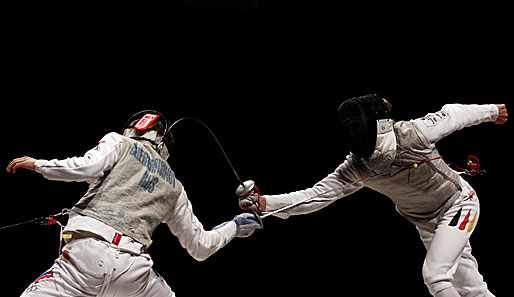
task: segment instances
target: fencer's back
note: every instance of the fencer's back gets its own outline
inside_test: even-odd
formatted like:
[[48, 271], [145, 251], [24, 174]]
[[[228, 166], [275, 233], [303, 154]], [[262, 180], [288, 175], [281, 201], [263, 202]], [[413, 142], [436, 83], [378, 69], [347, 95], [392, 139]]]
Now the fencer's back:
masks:
[[87, 192], [73, 208], [75, 212], [95, 218], [133, 238], [147, 247], [152, 243], [151, 236], [153, 231], [174, 206], [177, 198], [182, 190], [182, 186], [169, 166], [154, 149], [149, 141], [143, 140], [139, 141], [123, 136], [123, 141], [119, 159], [109, 172], [91, 184]]

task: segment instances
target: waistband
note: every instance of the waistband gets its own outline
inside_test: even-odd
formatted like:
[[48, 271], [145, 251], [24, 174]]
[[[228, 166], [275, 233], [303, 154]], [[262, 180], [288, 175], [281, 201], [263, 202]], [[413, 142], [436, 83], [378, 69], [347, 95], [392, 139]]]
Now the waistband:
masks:
[[69, 219], [67, 224], [63, 231], [63, 237], [66, 243], [77, 239], [89, 237], [96, 238], [107, 242], [119, 250], [138, 255], [145, 252], [145, 248], [144, 245], [135, 240], [131, 237], [123, 234], [112, 227], [96, 219], [76, 213], [77, 212], [69, 211]]

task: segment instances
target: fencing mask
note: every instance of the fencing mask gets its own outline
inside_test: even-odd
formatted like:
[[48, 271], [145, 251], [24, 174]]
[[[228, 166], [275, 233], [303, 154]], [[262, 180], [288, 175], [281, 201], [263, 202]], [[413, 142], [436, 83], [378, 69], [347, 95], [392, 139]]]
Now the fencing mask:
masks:
[[144, 139], [149, 141], [155, 145], [155, 149], [165, 161], [169, 156], [168, 149], [171, 149], [173, 142], [173, 137], [168, 129], [168, 124], [166, 119], [162, 113], [154, 110], [144, 110], [133, 115], [125, 124], [123, 128], [122, 133], [124, 136], [136, 139]]
[[368, 158], [373, 155], [377, 141], [377, 134], [383, 131], [378, 131], [377, 125], [377, 121], [381, 119], [389, 119], [390, 105], [386, 104], [383, 99], [374, 94], [352, 98], [344, 101], [340, 106], [338, 110], [342, 125], [344, 138], [351, 152], [361, 158]]

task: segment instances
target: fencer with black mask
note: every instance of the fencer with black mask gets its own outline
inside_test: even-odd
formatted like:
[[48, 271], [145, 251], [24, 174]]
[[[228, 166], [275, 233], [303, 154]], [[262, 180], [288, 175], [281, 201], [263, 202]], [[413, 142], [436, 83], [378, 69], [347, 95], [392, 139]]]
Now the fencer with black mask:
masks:
[[152, 243], [152, 234], [157, 225], [165, 223], [192, 257], [199, 261], [204, 260], [226, 245], [235, 237], [247, 237], [260, 227], [254, 216], [246, 213], [207, 231], [194, 214], [182, 183], [176, 178], [167, 161], [173, 139], [164, 116], [156, 111], [149, 110], [137, 113], [128, 120], [120, 134], [112, 132], [106, 135], [82, 157], [75, 157], [62, 160], [39, 160], [29, 157], [16, 158], [7, 166], [7, 171], [14, 173], [20, 168], [36, 171], [49, 180], [70, 181], [84, 181], [90, 184], [88, 190], [69, 212], [69, 219], [63, 233], [66, 243], [61, 254], [51, 268], [30, 284], [22, 296], [176, 296], [161, 276], [154, 271], [152, 258], [146, 251]]
[[[309, 189], [278, 195], [258, 195], [258, 193], [240, 198], [240, 208], [259, 211], [263, 214], [269, 213], [282, 218], [314, 212], [366, 186], [387, 196], [395, 203], [397, 211], [415, 225], [427, 250], [423, 268], [423, 278], [431, 294], [437, 297], [493, 297], [478, 270], [477, 262], [471, 254], [469, 238], [477, 224], [480, 210], [478, 197], [472, 187], [443, 161], [435, 146], [437, 141], [457, 130], [484, 122], [506, 123], [508, 116], [505, 104], [472, 105], [447, 104], [439, 111], [414, 120], [394, 122], [389, 116], [391, 107], [389, 102], [375, 95], [368, 95], [349, 99], [343, 102], [338, 109], [343, 129], [343, 134], [350, 151], [344, 162], [332, 173]], [[405, 292], [400, 281], [398, 287], [399, 292]], [[356, 295], [366, 296], [365, 290]]]

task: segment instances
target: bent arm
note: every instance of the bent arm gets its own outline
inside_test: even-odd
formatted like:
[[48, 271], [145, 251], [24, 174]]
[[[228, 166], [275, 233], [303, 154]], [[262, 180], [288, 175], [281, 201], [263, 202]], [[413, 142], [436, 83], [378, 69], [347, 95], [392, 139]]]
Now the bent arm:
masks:
[[90, 183], [103, 176], [105, 172], [111, 169], [117, 161], [122, 147], [122, 136], [116, 133], [109, 133], [103, 137], [96, 147], [90, 150], [82, 157], [74, 157], [61, 160], [54, 159], [52, 160], [46, 160], [40, 159], [35, 161], [34, 166], [35, 171], [41, 174], [46, 178], [50, 180], [71, 181], [85, 181]]
[[483, 122], [494, 122], [499, 116], [498, 108], [495, 104], [481, 105], [473, 105], [447, 104], [439, 111], [435, 113], [430, 113], [423, 117], [412, 121], [424, 136], [427, 142], [433, 144], [457, 130], [460, 130], [466, 127], [479, 124]]
[[206, 259], [228, 243], [236, 235], [237, 227], [232, 220], [219, 229], [208, 231], [204, 230], [203, 226], [194, 214], [191, 204], [184, 189], [179, 196], [176, 205], [167, 217], [165, 221], [171, 231], [179, 240], [182, 247], [186, 249], [191, 256], [198, 261], [202, 261]]
[[355, 160], [352, 156], [348, 156], [346, 161], [342, 164], [332, 173], [322, 180], [317, 183], [312, 187], [304, 190], [278, 195], [265, 195], [266, 201], [266, 211], [271, 212], [296, 203], [300, 203], [298, 205], [278, 213], [276, 215], [283, 218], [287, 218], [291, 215], [299, 215], [313, 212], [323, 208], [343, 197], [347, 196], [363, 187], [362, 178], [356, 167]]

